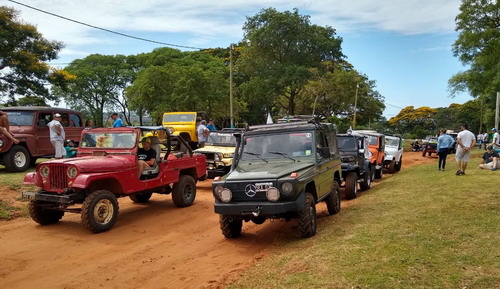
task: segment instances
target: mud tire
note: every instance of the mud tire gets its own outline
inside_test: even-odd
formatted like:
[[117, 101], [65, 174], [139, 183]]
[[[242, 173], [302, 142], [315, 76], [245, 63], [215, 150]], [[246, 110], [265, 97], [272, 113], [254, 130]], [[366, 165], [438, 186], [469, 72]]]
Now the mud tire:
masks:
[[375, 178], [378, 179], [382, 179], [383, 175], [383, 167], [379, 168], [381, 169], [376, 169], [375, 172]]
[[44, 204], [48, 204], [45, 202], [31, 200], [28, 207], [30, 217], [37, 223], [41, 225], [45, 225], [54, 224], [58, 222], [63, 216], [65, 212], [63, 211], [53, 210], [45, 208], [40, 205]]
[[148, 202], [152, 195], [152, 193], [150, 192], [148, 193], [139, 193], [132, 195], [129, 196], [129, 197], [133, 202], [138, 203], [144, 203]]
[[230, 239], [236, 238], [240, 236], [241, 235], [242, 227], [242, 220], [237, 220], [230, 216], [219, 215], [219, 222], [221, 231], [225, 238]]
[[400, 162], [399, 160], [399, 164], [398, 162], [395, 167], [396, 172], [399, 172], [401, 169], [403, 160], [401, 156]]
[[345, 193], [346, 197], [348, 200], [353, 199], [357, 197], [357, 173], [355, 172], [349, 172], [346, 177], [345, 184]]
[[178, 182], [173, 185], [172, 198], [173, 202], [176, 207], [187, 207], [192, 205], [195, 199], [196, 195], [196, 183], [193, 177], [189, 175], [180, 175]]
[[363, 174], [362, 181], [360, 184], [360, 186], [361, 190], [365, 191], [370, 189], [371, 187], [372, 179], [371, 172], [366, 172]]
[[11, 172], [21, 172], [26, 171], [29, 167], [31, 162], [31, 158], [30, 154], [24, 146], [18, 145], [13, 145], [10, 150], [10, 151], [6, 153], [3, 157], [3, 162], [7, 170]]
[[81, 220], [83, 225], [92, 233], [100, 233], [111, 229], [117, 220], [119, 207], [117, 200], [114, 194], [105, 190], [97, 190], [87, 196], [82, 206], [81, 213]]
[[316, 234], [317, 226], [317, 218], [316, 213], [315, 202], [314, 198], [311, 193], [306, 193], [305, 198], [304, 205], [304, 209], [298, 212], [298, 217], [299, 229], [300, 233], [303, 238], [308, 238], [313, 236]]
[[337, 183], [335, 181], [335, 184], [330, 194], [325, 200], [325, 201], [329, 215], [334, 215], [340, 212], [341, 206], [341, 202], [340, 193], [338, 187], [339, 187]]

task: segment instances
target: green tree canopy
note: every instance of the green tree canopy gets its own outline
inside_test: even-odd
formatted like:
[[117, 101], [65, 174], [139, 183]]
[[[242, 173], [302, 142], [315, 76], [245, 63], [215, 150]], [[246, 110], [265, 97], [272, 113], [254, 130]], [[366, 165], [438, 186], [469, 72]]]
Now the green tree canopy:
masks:
[[67, 80], [72, 79], [72, 76], [63, 71], [52, 69], [44, 62], [52, 60], [57, 58], [57, 53], [64, 47], [61, 42], [47, 40], [38, 32], [35, 26], [23, 23], [18, 17], [18, 12], [11, 8], [0, 5], [0, 100], [4, 97], [9, 97], [12, 101], [16, 95], [40, 96], [46, 98], [50, 98], [49, 89], [45, 86], [50, 83], [61, 85]]

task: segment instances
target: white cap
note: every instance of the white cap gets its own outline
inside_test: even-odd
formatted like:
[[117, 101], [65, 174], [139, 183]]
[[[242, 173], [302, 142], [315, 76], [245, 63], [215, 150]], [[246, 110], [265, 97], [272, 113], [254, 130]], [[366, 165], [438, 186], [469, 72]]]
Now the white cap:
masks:
[[58, 113], [56, 113], [55, 112], [54, 117], [60, 117], [62, 116]]

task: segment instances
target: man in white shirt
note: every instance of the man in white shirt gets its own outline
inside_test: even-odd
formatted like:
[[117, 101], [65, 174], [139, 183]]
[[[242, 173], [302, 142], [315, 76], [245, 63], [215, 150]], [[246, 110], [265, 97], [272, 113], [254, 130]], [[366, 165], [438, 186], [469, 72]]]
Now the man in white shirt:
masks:
[[457, 170], [456, 175], [465, 175], [465, 170], [467, 166], [467, 163], [469, 159], [471, 149], [475, 146], [476, 142], [474, 134], [468, 130], [468, 126], [469, 125], [465, 124], [461, 126], [461, 132], [457, 136], [457, 144], [456, 154]]
[[200, 124], [197, 129], [198, 145], [199, 148], [203, 148], [205, 143], [206, 142], [209, 130], [206, 126], [206, 121], [204, 120], [203, 119], [200, 123]]
[[498, 148], [500, 147], [500, 137], [499, 133], [498, 133], [496, 128], [493, 128], [492, 130], [493, 136], [492, 140], [492, 144]]
[[64, 147], [65, 134], [64, 129], [60, 122], [62, 118], [60, 114], [59, 113], [55, 113], [52, 121], [48, 123], [48, 125], [50, 133], [50, 140], [55, 149], [55, 158], [58, 159], [64, 158], [66, 154], [66, 151]]

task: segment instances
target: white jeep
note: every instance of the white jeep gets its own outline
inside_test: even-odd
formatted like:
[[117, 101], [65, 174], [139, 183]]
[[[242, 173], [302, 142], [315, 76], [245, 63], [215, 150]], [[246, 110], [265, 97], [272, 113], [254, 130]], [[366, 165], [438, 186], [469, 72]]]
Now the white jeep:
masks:
[[394, 173], [400, 171], [402, 165], [403, 155], [403, 141], [401, 137], [395, 136], [391, 136], [387, 135], [385, 136], [386, 142], [385, 146], [384, 169], [389, 173]]

